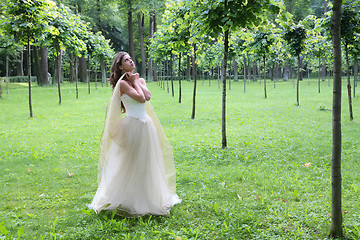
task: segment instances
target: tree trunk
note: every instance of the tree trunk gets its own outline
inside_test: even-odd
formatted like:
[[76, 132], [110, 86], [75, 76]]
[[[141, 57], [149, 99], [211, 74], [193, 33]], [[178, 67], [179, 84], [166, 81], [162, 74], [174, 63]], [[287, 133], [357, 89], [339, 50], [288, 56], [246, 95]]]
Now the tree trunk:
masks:
[[69, 80], [71, 83], [75, 81], [75, 56], [71, 51], [69, 55], [70, 59], [70, 73]]
[[42, 85], [42, 81], [41, 76], [42, 78], [41, 72], [39, 52], [39, 50], [37, 46], [33, 46], [33, 50], [35, 61], [35, 70], [37, 82], [37, 84], [41, 86]]
[[325, 62], [322, 66], [322, 81], [325, 81], [326, 79], [326, 66]]
[[102, 88], [104, 85], [105, 82], [106, 84], [106, 71], [105, 64], [104, 60], [100, 60], [100, 64], [101, 74]]
[[237, 63], [235, 57], [233, 59], [234, 76], [234, 81], [236, 81], [237, 83], [238, 79], [238, 68]]
[[[88, 83], [87, 81], [88, 85], [88, 94], [92, 93], [91, 92], [91, 84], [90, 86], [91, 80], [91, 67], [89, 67], [88, 74], [87, 73], [88, 79]], [[90, 64], [91, 60], [90, 62], [90, 57], [88, 57], [88, 61]]]
[[301, 77], [301, 57], [302, 56], [298, 55], [298, 70], [296, 86], [296, 90], [297, 102], [297, 106], [299, 106], [299, 84]]
[[62, 56], [62, 51], [60, 47], [59, 43], [56, 43], [57, 62], [57, 70], [58, 68], [57, 73], [58, 73], [57, 80], [58, 90], [59, 102], [59, 106], [61, 103], [61, 90], [60, 86], [61, 74]]
[[321, 64], [320, 60], [321, 60], [319, 55], [319, 72], [318, 87], [318, 93], [320, 93], [321, 83], [321, 77], [320, 72], [321, 74]]
[[8, 80], [9, 76], [9, 58], [7, 53], [6, 58], [6, 84], [7, 94], [9, 94], [9, 78]]
[[333, 48], [334, 67], [333, 86], [333, 98], [332, 121], [332, 192], [331, 215], [331, 219], [330, 238], [341, 238], [343, 235], [342, 215], [341, 184], [342, 180], [341, 173], [341, 148], [342, 144], [341, 135], [341, 72], [342, 68], [341, 55], [341, 36], [340, 32], [341, 20], [341, 8], [342, 0], [333, 0], [333, 14], [331, 28]]
[[287, 62], [287, 60], [285, 60], [283, 71], [283, 77], [284, 81], [288, 81], [289, 79], [289, 66]]
[[172, 93], [172, 97], [174, 97], [174, 90], [173, 75], [173, 55], [171, 52], [170, 67], [170, 71], [171, 85]]
[[95, 89], [97, 89], [97, 61], [95, 61], [94, 72], [95, 85]]
[[79, 69], [79, 59], [76, 55], [75, 60], [75, 74], [76, 90], [76, 99], [78, 99], [78, 81], [79, 79], [78, 77], [79, 73], [78, 75]]
[[40, 65], [41, 77], [41, 81], [42, 81], [41, 85], [48, 85], [49, 83], [49, 75], [48, 58], [48, 54], [47, 47], [43, 45], [41, 45], [40, 50], [40, 59], [41, 63]]
[[181, 103], [181, 94], [182, 96], [181, 87], [181, 76], [182, 78], [181, 71], [181, 53], [179, 53], [179, 57], [178, 61], [179, 59], [179, 65], [178, 67], [179, 71], [178, 73], [179, 77], [179, 81], [178, 79], [179, 83], [179, 103]]
[[84, 55], [82, 55], [79, 59], [79, 73], [80, 81], [86, 83], [87, 83], [89, 79], [88, 78], [87, 63], [86, 59]]
[[358, 61], [357, 56], [358, 58], [357, 54], [354, 54], [354, 77], [353, 92], [353, 96], [355, 99], [356, 95], [355, 96], [356, 91], [355, 90], [357, 85], [358, 69]]
[[23, 50], [20, 50], [19, 53], [19, 59], [16, 65], [17, 75], [18, 76], [24, 76], [24, 70], [23, 65], [24, 59], [22, 58], [24, 58], [23, 54]]
[[193, 92], [193, 101], [192, 112], [191, 119], [194, 119], [195, 117], [195, 108], [196, 92], [196, 85], [197, 81], [196, 76], [196, 45], [197, 44], [193, 43], [194, 57], [193, 55], [192, 62], [192, 68], [194, 69], [192, 69], [194, 85]]
[[247, 59], [245, 55], [244, 57], [244, 72], [243, 70], [244, 78], [244, 94], [246, 91], [246, 87], [247, 73]]
[[191, 70], [190, 63], [190, 57], [191, 56], [187, 55], [187, 61], [186, 76], [186, 80], [189, 81], [190, 81], [190, 68]]
[[27, 47], [28, 59], [27, 63], [28, 73], [28, 81], [29, 99], [29, 106], [30, 118], [33, 118], [32, 101], [31, 83], [31, 55], [30, 42], [30, 38], [28, 38]]
[[144, 38], [143, 34], [144, 20], [144, 13], [140, 13], [140, 12], [137, 14], [139, 29], [140, 42], [141, 48], [141, 76], [144, 78], [146, 78], [146, 60], [145, 55]]
[[267, 98], [267, 94], [266, 83], [266, 58], [264, 54], [263, 59], [263, 65], [264, 63], [263, 68], [264, 72], [263, 76], [264, 80], [264, 97]]
[[349, 64], [348, 48], [348, 44], [345, 43], [345, 48], [346, 60], [347, 78], [347, 84], [348, 96], [349, 110], [350, 120], [353, 120], [352, 102], [351, 90], [351, 86]]
[[134, 60], [135, 58], [135, 52], [134, 45], [133, 32], [132, 15], [132, 6], [131, 1], [132, 0], [128, 1], [128, 25], [129, 43], [129, 54]]
[[[150, 40], [152, 39], [154, 34], [155, 29], [154, 14], [156, 14], [152, 11], [150, 11], [150, 19], [149, 24], [150, 34], [149, 36]], [[148, 66], [148, 80], [150, 83], [153, 79], [153, 61], [150, 57], [149, 59]]]
[[[227, 67], [228, 49], [228, 44], [229, 46], [228, 40], [229, 30], [227, 30], [225, 31], [224, 42], [224, 53], [223, 68], [224, 70], [222, 74], [223, 76], [223, 80], [222, 99], [222, 149], [226, 148], [227, 147], [226, 128], [226, 71]], [[227, 7], [227, 0], [225, 0], [225, 10]]]

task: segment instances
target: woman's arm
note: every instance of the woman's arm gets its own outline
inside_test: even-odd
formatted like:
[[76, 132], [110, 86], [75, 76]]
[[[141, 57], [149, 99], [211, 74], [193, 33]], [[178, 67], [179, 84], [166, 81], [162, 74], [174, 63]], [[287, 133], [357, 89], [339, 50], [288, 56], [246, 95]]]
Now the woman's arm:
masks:
[[151, 97], [151, 93], [147, 87], [146, 82], [143, 78], [140, 78], [139, 81], [140, 88], [141, 88], [144, 94], [144, 96], [147, 102], [148, 101], [149, 101]]
[[130, 83], [127, 81], [121, 81], [120, 84], [120, 91], [121, 95], [125, 93], [132, 98], [137, 101], [141, 103], [143, 103], [147, 100], [146, 99], [142, 90], [137, 82], [131, 80], [135, 80], [133, 78], [133, 76], [129, 76], [130, 82], [132, 83]]

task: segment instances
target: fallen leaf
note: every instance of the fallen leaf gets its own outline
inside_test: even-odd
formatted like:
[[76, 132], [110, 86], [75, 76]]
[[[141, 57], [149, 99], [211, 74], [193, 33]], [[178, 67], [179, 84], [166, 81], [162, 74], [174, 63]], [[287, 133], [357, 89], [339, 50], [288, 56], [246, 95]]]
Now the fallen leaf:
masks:
[[312, 165], [311, 164], [310, 162], [306, 163], [303, 165], [307, 168], [308, 168]]
[[256, 199], [259, 200], [260, 200], [260, 198], [257, 194]]

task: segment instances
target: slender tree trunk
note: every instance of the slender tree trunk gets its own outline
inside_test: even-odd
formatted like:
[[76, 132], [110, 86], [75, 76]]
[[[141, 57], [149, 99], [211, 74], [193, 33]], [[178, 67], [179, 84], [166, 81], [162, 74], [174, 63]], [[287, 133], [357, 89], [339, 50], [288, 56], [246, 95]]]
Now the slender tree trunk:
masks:
[[16, 65], [17, 73], [18, 76], [24, 76], [24, 69], [23, 65], [24, 61], [23, 50], [20, 50], [19, 53], [19, 59]]
[[9, 58], [7, 53], [6, 58], [6, 84], [7, 94], [9, 94]]
[[[149, 23], [150, 34], [149, 36], [150, 40], [152, 39], [154, 34], [155, 29], [154, 14], [156, 14], [152, 11], [150, 11], [150, 19]], [[153, 61], [150, 57], [149, 59], [148, 64], [148, 81], [150, 81], [150, 83], [153, 79]]]
[[246, 93], [246, 88], [247, 74], [247, 58], [248, 57], [244, 56], [244, 93]]
[[193, 55], [192, 62], [192, 69], [194, 85], [193, 92], [193, 101], [192, 112], [191, 119], [195, 119], [195, 108], [196, 92], [196, 86], [197, 82], [196, 75], [196, 45], [197, 44], [193, 43], [194, 57]]
[[57, 66], [58, 72], [57, 70], [58, 75], [57, 80], [58, 90], [59, 102], [59, 106], [61, 103], [61, 90], [60, 85], [61, 75], [61, 71], [62, 55], [62, 49], [61, 51], [59, 43], [56, 43], [57, 62]]
[[191, 70], [190, 63], [190, 57], [191, 56], [187, 55], [187, 61], [186, 76], [186, 80], [189, 81], [190, 81], [190, 68]]
[[[228, 49], [228, 44], [229, 46], [228, 40], [229, 30], [227, 30], [225, 31], [224, 42], [224, 53], [223, 68], [224, 70], [222, 74], [223, 74], [223, 81], [222, 100], [222, 149], [224, 149], [227, 147], [226, 128], [226, 71], [227, 67]], [[225, 9], [227, 9], [227, 0], [225, 0]]]
[[345, 42], [345, 49], [346, 59], [347, 77], [347, 84], [348, 96], [349, 110], [350, 120], [353, 120], [352, 100], [351, 91], [351, 86], [349, 64], [348, 47], [348, 46]]
[[[88, 94], [92, 93], [91, 92], [91, 83], [90, 85], [91, 79], [91, 67], [89, 67], [88, 74], [87, 73], [88, 79], [88, 83], [87, 81], [88, 85]], [[90, 62], [90, 57], [88, 57], [89, 66], [90, 64], [91, 60]]]
[[97, 61], [95, 61], [94, 71], [95, 85], [95, 89], [97, 89]]
[[266, 83], [266, 58], [264, 54], [263, 59], [263, 65], [264, 63], [263, 67], [264, 66], [263, 68], [264, 72], [263, 76], [264, 80], [264, 97], [267, 98], [267, 94]]
[[77, 56], [75, 59], [75, 74], [76, 90], [76, 99], [78, 99], [78, 82], [79, 78], [78, 77], [79, 73], [78, 75], [79, 59]]
[[341, 148], [342, 144], [341, 133], [341, 73], [342, 69], [341, 54], [341, 32], [340, 28], [341, 24], [341, 10], [342, 0], [333, 0], [333, 14], [331, 27], [333, 48], [334, 67], [333, 86], [333, 99], [332, 122], [332, 192], [331, 215], [331, 219], [330, 238], [341, 238], [343, 235], [342, 212], [341, 186], [342, 182], [341, 171]]
[[301, 77], [301, 57], [302, 56], [298, 55], [298, 72], [296, 88], [297, 102], [297, 106], [299, 106], [299, 84]]
[[27, 62], [28, 66], [28, 81], [29, 99], [29, 106], [30, 118], [33, 118], [32, 101], [31, 83], [31, 55], [30, 42], [30, 38], [28, 38], [27, 46], [28, 60]]
[[172, 97], [174, 97], [174, 90], [173, 75], [173, 53], [171, 53], [170, 66], [170, 71], [171, 83], [172, 93]]
[[129, 54], [134, 60], [135, 58], [135, 52], [134, 45], [133, 32], [132, 15], [132, 10], [133, 12], [131, 0], [129, 0], [128, 3], [128, 25], [129, 43]]
[[69, 79], [71, 83], [75, 81], [75, 57], [73, 53], [71, 51], [70, 53], [70, 75]]
[[141, 48], [141, 76], [144, 78], [146, 78], [146, 60], [145, 55], [144, 38], [143, 34], [144, 20], [144, 13], [140, 13], [140, 12], [137, 14], [139, 29], [140, 42]]
[[353, 91], [353, 96], [355, 99], [356, 95], [355, 96], [356, 91], [355, 90], [357, 85], [358, 69], [358, 61], [357, 57], [358, 57], [356, 53], [354, 56], [354, 82], [353, 86], [354, 84]]
[[42, 86], [42, 81], [41, 76], [42, 78], [41, 71], [40, 62], [39, 49], [38, 47], [34, 45], [33, 48], [33, 52], [35, 60], [35, 66], [34, 64], [37, 81], [37, 84], [41, 86]]
[[287, 62], [287, 60], [285, 60], [283, 72], [283, 77], [284, 81], [288, 81], [289, 79], [289, 66]]
[[181, 87], [181, 77], [182, 79], [181, 70], [181, 53], [179, 53], [179, 65], [178, 67], [179, 71], [179, 75], [178, 73], [179, 77], [179, 103], [181, 103], [181, 94], [182, 96]]
[[106, 71], [105, 64], [104, 60], [101, 60], [100, 63], [101, 74], [102, 88], [104, 85], [105, 82], [106, 84]]
[[237, 63], [235, 57], [233, 59], [234, 76], [234, 81], [236, 81], [237, 83], [238, 79], [238, 68]]
[[320, 60], [321, 60], [319, 55], [319, 72], [318, 87], [318, 93], [320, 93], [321, 81], [321, 74], [320, 76], [321, 68], [321, 64]]

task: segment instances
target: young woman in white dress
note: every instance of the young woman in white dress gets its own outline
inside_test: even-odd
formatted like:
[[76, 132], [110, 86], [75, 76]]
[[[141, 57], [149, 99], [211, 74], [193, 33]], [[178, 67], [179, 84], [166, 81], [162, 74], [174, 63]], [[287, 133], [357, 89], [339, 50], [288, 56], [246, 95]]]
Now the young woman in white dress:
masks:
[[98, 178], [99, 186], [92, 202], [89, 206], [97, 213], [104, 209], [132, 216], [149, 214], [158, 215], [168, 215], [172, 206], [181, 202], [176, 193], [176, 181], [173, 154], [171, 146], [150, 103], [151, 94], [144, 79], [139, 78], [139, 74], [133, 72], [135, 68], [134, 62], [126, 52], [119, 52], [116, 56], [112, 65], [110, 81], [113, 88], [113, 93], [108, 107], [104, 129], [100, 146], [101, 148], [98, 169]]

